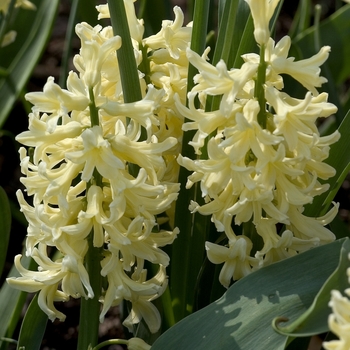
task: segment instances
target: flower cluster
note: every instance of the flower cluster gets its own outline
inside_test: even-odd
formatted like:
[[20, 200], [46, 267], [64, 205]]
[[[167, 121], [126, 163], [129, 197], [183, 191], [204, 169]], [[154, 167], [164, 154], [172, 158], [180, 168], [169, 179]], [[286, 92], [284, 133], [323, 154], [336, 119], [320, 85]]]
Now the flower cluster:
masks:
[[[329, 315], [328, 322], [330, 330], [340, 339], [338, 340], [333, 340], [328, 342], [324, 342], [323, 345], [324, 349], [329, 350], [346, 350], [350, 348], [350, 287], [345, 290], [347, 297], [342, 295], [338, 290], [333, 290], [331, 293], [331, 300], [328, 305], [331, 307], [333, 312]], [[347, 270], [347, 276], [350, 284], [350, 267]], [[350, 254], [349, 257], [350, 260]]]
[[[277, 43], [270, 37], [269, 21], [279, 1], [259, 0], [246, 0], [251, 9], [255, 27], [254, 36], [260, 48], [260, 54], [247, 54], [243, 56], [244, 62], [241, 67], [229, 70], [222, 60], [215, 66], [207, 62], [208, 50], [201, 56], [187, 49], [188, 60], [200, 71], [195, 77], [196, 85], [189, 94], [189, 108], [184, 107], [179, 99], [176, 108], [191, 121], [184, 124], [183, 130], [197, 130], [191, 143], [199, 157], [194, 160], [179, 156], [179, 163], [193, 173], [188, 177], [187, 188], [199, 181], [204, 203], [191, 202], [190, 209], [204, 215], [210, 215], [218, 231], [224, 231], [228, 241], [226, 246], [206, 242], [208, 259], [215, 264], [224, 263], [220, 276], [220, 282], [227, 288], [232, 278], [236, 280], [248, 274], [255, 269], [306, 250], [317, 245], [332, 241], [335, 237], [325, 226], [333, 219], [337, 212], [336, 204], [325, 216], [314, 218], [303, 215], [305, 205], [312, 203], [314, 197], [327, 190], [328, 186], [319, 182], [335, 175], [335, 170], [323, 162], [328, 157], [330, 145], [339, 139], [339, 132], [326, 136], [320, 136], [316, 124], [318, 117], [328, 117], [336, 112], [336, 107], [327, 101], [327, 93], [318, 93], [317, 89], [327, 80], [320, 76], [320, 67], [328, 57], [330, 48], [325, 46], [311, 58], [298, 61], [287, 55], [292, 41], [287, 35]], [[294, 98], [283, 91], [283, 74], [289, 75], [305, 87], [307, 91], [303, 99]], [[207, 112], [203, 109], [209, 95], [220, 98], [219, 109]], [[202, 146], [207, 146], [208, 159], [200, 158]], [[197, 96], [203, 108], [195, 108]], [[236, 227], [242, 224], [243, 229]]]
[[[152, 301], [163, 293], [167, 285], [166, 267], [170, 258], [160, 248], [173, 242], [178, 232], [177, 227], [166, 231], [159, 226], [168, 220], [166, 213], [178, 196], [177, 169], [176, 157], [181, 139], [182, 117], [175, 107], [175, 93], [184, 101], [186, 90], [185, 86], [188, 62], [185, 51], [191, 36], [191, 26], [183, 27], [183, 14], [179, 8], [175, 8], [175, 21], [164, 21], [160, 33], [143, 39], [143, 22], [137, 19], [132, 0], [126, 0], [125, 4], [143, 96], [142, 100], [132, 103], [124, 102], [116, 52], [122, 45], [120, 37], [113, 35], [112, 27], [91, 26], [82, 22], [75, 27], [81, 42], [80, 52], [74, 59], [75, 72], [70, 72], [67, 81], [67, 89], [60, 88], [50, 76], [42, 92], [27, 93], [26, 98], [34, 105], [29, 116], [29, 130], [18, 135], [17, 140], [28, 148], [20, 148], [21, 170], [24, 176], [21, 180], [32, 200], [30, 205], [20, 190], [17, 195], [22, 210], [29, 224], [26, 242], [26, 254], [34, 259], [38, 265], [38, 271], [30, 271], [21, 266], [20, 255], [16, 257], [15, 264], [22, 277], [7, 279], [12, 286], [30, 292], [39, 291], [39, 305], [51, 320], [66, 317], [54, 307], [54, 301], [66, 301], [70, 297], [92, 298], [96, 292], [92, 289], [86, 267], [86, 254], [91, 247], [100, 249], [100, 270], [104, 281], [99, 297], [103, 305], [100, 317], [101, 323], [110, 307], [126, 300], [131, 302], [133, 308], [124, 323], [130, 329], [143, 318], [152, 333], [160, 328], [160, 315]], [[107, 5], [98, 6], [99, 18], [110, 17]], [[147, 271], [145, 263], [159, 265], [156, 272]], [[51, 247], [58, 250], [53, 256]]]

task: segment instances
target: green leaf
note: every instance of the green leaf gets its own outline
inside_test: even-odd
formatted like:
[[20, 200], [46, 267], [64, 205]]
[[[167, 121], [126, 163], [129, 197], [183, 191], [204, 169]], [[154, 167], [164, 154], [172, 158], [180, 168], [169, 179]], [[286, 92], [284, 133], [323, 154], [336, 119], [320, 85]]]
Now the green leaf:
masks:
[[17, 36], [15, 42], [5, 48], [1, 48], [0, 61], [0, 67], [6, 68], [7, 72], [6, 76], [0, 77], [0, 127], [3, 125], [12, 107], [22, 90], [39, 59], [48, 39], [54, 21], [58, 6], [59, 0], [33, 0], [38, 9], [34, 11], [19, 9], [14, 25], [8, 28], [17, 32]]
[[[331, 290], [336, 289], [342, 292], [349, 287], [347, 276], [347, 270], [349, 266], [349, 260], [348, 256], [350, 251], [350, 240], [346, 239], [341, 249], [339, 263], [337, 267], [327, 280], [315, 298], [312, 304], [307, 311], [291, 323], [283, 327], [279, 326], [280, 318], [276, 318], [273, 323], [275, 329], [281, 334], [296, 337], [304, 337], [323, 333], [328, 331], [328, 326], [327, 321], [330, 310], [328, 303], [330, 300]], [[319, 268], [323, 268], [320, 265]]]
[[[341, 248], [349, 251], [349, 239], [344, 239], [311, 250], [261, 269], [236, 282], [220, 299], [201, 310], [189, 316], [171, 328], [155, 341], [151, 350], [200, 349], [214, 349], [227, 350], [238, 349], [242, 350], [265, 349], [281, 350], [285, 347], [287, 338], [273, 330], [271, 323], [275, 317], [282, 315], [291, 319], [296, 319], [306, 311], [312, 303], [314, 298], [332, 273], [337, 269]], [[334, 281], [333, 287], [338, 288], [340, 284]], [[346, 275], [342, 278], [346, 281]], [[326, 322], [324, 319], [318, 322]]]
[[120, 71], [120, 75], [124, 99], [124, 103], [135, 102], [142, 99], [140, 84], [136, 62], [134, 54], [134, 50], [131, 39], [130, 32], [123, 0], [109, 0], [108, 4], [110, 11], [111, 21], [114, 35], [119, 35], [122, 40], [122, 46], [117, 50], [117, 54]]
[[[336, 12], [328, 18], [320, 23], [319, 32], [320, 41], [321, 46], [327, 45], [331, 46], [331, 53], [327, 62], [328, 66], [337, 85], [345, 81], [350, 76], [350, 60], [349, 62], [350, 50], [349, 40], [350, 34], [350, 4], [342, 7]], [[293, 44], [299, 47], [302, 53], [303, 58], [310, 57], [316, 53], [315, 44], [315, 27], [311, 27], [300, 34], [293, 40]]]
[[43, 336], [45, 332], [48, 317], [40, 308], [38, 304], [38, 294], [36, 294], [29, 306], [27, 310], [23, 321], [21, 327], [17, 347], [18, 350], [24, 349], [27, 350], [39, 350], [42, 342]]
[[[191, 189], [187, 190], [184, 188], [180, 191], [179, 196], [176, 202], [175, 219], [175, 227], [178, 227], [181, 233], [172, 245], [171, 262], [171, 270], [170, 289], [174, 314], [174, 320], [178, 321], [193, 311], [196, 280], [203, 260], [204, 250], [204, 242], [207, 232], [207, 218], [202, 218], [197, 214], [192, 214], [188, 208], [191, 200], [196, 200], [196, 195], [197, 183]], [[191, 49], [200, 54], [204, 51], [205, 45], [205, 38], [207, 30], [207, 24], [209, 8], [209, 0], [203, 1], [196, 1], [194, 12], [193, 31], [192, 36]], [[196, 157], [193, 147], [189, 143], [192, 139], [194, 135], [194, 131], [188, 131], [184, 133], [183, 138], [181, 154], [192, 159]], [[184, 186], [190, 173], [186, 168], [181, 167], [179, 174], [179, 182]], [[197, 70], [190, 64], [188, 74], [188, 87], [193, 86], [193, 77]]]
[[[27, 293], [13, 288], [6, 283], [4, 283], [0, 290], [0, 344], [0, 350], [3, 350], [7, 348], [7, 344], [5, 341], [1, 341], [3, 337], [11, 338], [14, 332], [20, 318], [22, 309], [26, 299]], [[22, 256], [21, 262], [24, 267], [28, 269], [34, 269], [36, 263], [30, 257]], [[9, 277], [18, 277], [19, 275], [15, 267], [13, 266], [8, 276]]]
[[11, 223], [11, 211], [9, 201], [6, 193], [0, 185], [0, 214], [1, 212], [0, 221], [0, 274], [1, 276], [6, 259], [7, 252], [10, 235]]
[[293, 38], [304, 31], [310, 27], [311, 19], [311, 6], [312, 8], [311, 0], [301, 0], [299, 3], [297, 11], [295, 15], [294, 16], [292, 24], [289, 31], [289, 35], [292, 39]]

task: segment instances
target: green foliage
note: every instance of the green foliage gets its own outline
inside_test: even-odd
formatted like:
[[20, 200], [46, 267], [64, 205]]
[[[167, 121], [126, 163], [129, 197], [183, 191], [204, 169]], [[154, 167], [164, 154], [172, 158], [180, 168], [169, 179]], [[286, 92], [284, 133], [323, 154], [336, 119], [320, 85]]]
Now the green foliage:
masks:
[[17, 36], [15, 42], [1, 49], [0, 62], [0, 67], [6, 71], [3, 76], [0, 76], [0, 127], [3, 125], [12, 107], [28, 80], [43, 51], [49, 37], [56, 14], [59, 2], [59, 0], [52, 0], [48, 1], [42, 0], [33, 1], [38, 8], [34, 11], [19, 9], [15, 20], [9, 29], [17, 31]]
[[[330, 298], [331, 290], [335, 289], [338, 290], [343, 291], [348, 288], [348, 281], [344, 277], [349, 266], [349, 261], [348, 257], [350, 250], [350, 243], [349, 239], [344, 239], [346, 240], [336, 242], [344, 242], [340, 250], [339, 262], [337, 267], [328, 278], [315, 297], [311, 305], [307, 310], [307, 311], [291, 323], [286, 326], [280, 325], [280, 321], [284, 322], [281, 318], [277, 317], [273, 322], [274, 329], [282, 335], [304, 337], [317, 334], [320, 334], [328, 331], [327, 319], [329, 314], [329, 310], [328, 303]], [[320, 265], [314, 267], [323, 270], [324, 266]], [[317, 255], [317, 250], [310, 252]], [[323, 256], [329, 256], [327, 254]]]
[[10, 236], [11, 222], [11, 211], [9, 202], [6, 193], [0, 185], [0, 214], [1, 212], [0, 221], [0, 275], [1, 275], [5, 263], [8, 246]]
[[[26, 300], [27, 293], [23, 292], [19, 290], [15, 290], [6, 283], [4, 283], [0, 290], [0, 320], [1, 318], [0, 327], [0, 350], [4, 350], [7, 349], [7, 342], [1, 340], [4, 338], [11, 338], [19, 321], [24, 304]], [[22, 263], [25, 268], [33, 269], [35, 264], [32, 259], [27, 257], [22, 257]], [[18, 277], [19, 274], [14, 266], [13, 266], [8, 276], [9, 277]]]
[[[336, 12], [328, 18], [321, 22], [319, 28], [320, 46], [328, 45], [331, 46], [331, 53], [327, 62], [327, 64], [331, 72], [332, 77], [337, 85], [342, 83], [350, 76], [350, 63], [348, 58], [350, 54], [350, 47], [348, 44], [348, 39], [350, 35], [350, 4], [342, 7]], [[315, 47], [315, 33], [316, 27], [312, 26], [298, 34], [293, 41], [293, 43], [298, 49], [300, 56], [298, 59], [310, 57], [310, 56], [314, 55], [319, 48]]]
[[38, 304], [38, 294], [32, 300], [26, 312], [24, 319], [22, 323], [18, 341], [17, 346], [17, 350], [39, 350], [41, 346], [43, 336], [45, 332], [48, 317], [40, 308]]
[[275, 332], [271, 324], [274, 317], [282, 316], [291, 320], [299, 319], [292, 325], [301, 323], [306, 314], [309, 318], [307, 324], [303, 324], [304, 328], [297, 334], [304, 336], [327, 330], [327, 324], [329, 292], [331, 288], [343, 290], [346, 283], [344, 276], [348, 262], [345, 258], [350, 251], [350, 241], [346, 239], [316, 248], [296, 256], [261, 269], [233, 284], [221, 298], [203, 309], [189, 316], [164, 333], [152, 346], [151, 350], [200, 349], [238, 349], [242, 350], [261, 349], [283, 350], [286, 345], [287, 337]]

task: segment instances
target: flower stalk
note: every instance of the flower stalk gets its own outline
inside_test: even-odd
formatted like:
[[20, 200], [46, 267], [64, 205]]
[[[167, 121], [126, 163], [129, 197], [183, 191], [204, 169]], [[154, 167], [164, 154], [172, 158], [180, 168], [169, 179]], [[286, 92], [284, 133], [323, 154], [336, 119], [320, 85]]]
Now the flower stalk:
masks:
[[266, 108], [265, 87], [264, 87], [266, 79], [266, 71], [267, 65], [265, 61], [265, 46], [263, 43], [260, 48], [260, 60], [257, 72], [257, 77], [254, 94], [255, 97], [258, 101], [260, 109], [258, 113], [257, 120], [260, 125], [264, 130], [266, 127], [266, 117], [267, 119]]
[[81, 298], [80, 312], [79, 329], [78, 343], [77, 350], [85, 350], [98, 344], [99, 316], [101, 308], [100, 300], [99, 302], [102, 287], [101, 264], [100, 264], [102, 257], [102, 247], [93, 247], [93, 236], [94, 234], [93, 229], [87, 238], [88, 242], [88, 251], [85, 257], [85, 267], [88, 273], [92, 289], [94, 294], [93, 298]]

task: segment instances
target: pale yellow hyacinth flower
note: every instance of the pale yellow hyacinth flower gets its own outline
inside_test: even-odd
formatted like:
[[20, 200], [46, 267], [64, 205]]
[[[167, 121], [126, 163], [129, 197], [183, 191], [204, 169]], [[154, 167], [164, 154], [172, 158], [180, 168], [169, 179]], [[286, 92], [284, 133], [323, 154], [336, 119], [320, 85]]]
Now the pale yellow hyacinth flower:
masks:
[[[16, 0], [15, 7], [21, 7], [25, 9], [34, 10], [36, 10], [36, 8], [35, 4], [34, 4], [28, 0]], [[4, 12], [2, 13], [7, 13], [11, 0], [0, 0], [0, 11]]]
[[[291, 41], [287, 36], [276, 44], [269, 36], [269, 21], [279, 1], [249, 1], [256, 29], [255, 36], [258, 45], [264, 45], [264, 57], [266, 65], [266, 79], [262, 86], [266, 108], [264, 112], [265, 123], [259, 120], [261, 104], [256, 100], [255, 87], [261, 57], [256, 54], [244, 54], [241, 68], [228, 69], [222, 60], [215, 67], [207, 61], [207, 51], [201, 56], [187, 49], [189, 62], [200, 71], [194, 78], [196, 85], [189, 94], [189, 107], [184, 107], [180, 99], [176, 99], [176, 107], [190, 121], [183, 124], [183, 131], [195, 130], [196, 134], [190, 143], [199, 155], [207, 137], [207, 159], [191, 159], [179, 156], [177, 162], [192, 172], [185, 187], [189, 188], [199, 181], [203, 199], [197, 203], [192, 200], [189, 210], [210, 216], [217, 230], [226, 234], [228, 243], [224, 247], [213, 243], [206, 242], [208, 259], [215, 263], [224, 263], [219, 280], [227, 288], [232, 280], [241, 278], [258, 268], [314, 247], [334, 240], [336, 236], [326, 227], [337, 215], [338, 205], [334, 204], [332, 209], [322, 217], [308, 217], [303, 214], [305, 206], [312, 203], [315, 196], [327, 191], [329, 186], [318, 179], [326, 180], [335, 175], [335, 169], [324, 163], [329, 154], [330, 145], [336, 142], [340, 136], [338, 132], [321, 137], [316, 125], [317, 118], [327, 118], [336, 112], [337, 108], [327, 101], [328, 95], [324, 93], [318, 94], [317, 88], [326, 81], [320, 74], [320, 66], [328, 57], [329, 47], [322, 48], [319, 53], [308, 59], [297, 61], [288, 56]], [[303, 99], [296, 99], [281, 91], [284, 82], [281, 74], [288, 74], [309, 90]], [[245, 233], [246, 227], [253, 227], [263, 244], [258, 248], [254, 246], [256, 254], [251, 257], [252, 243]], [[220, 105], [216, 111], [204, 112], [206, 96], [220, 96]], [[201, 104], [200, 108], [195, 107], [194, 100], [197, 96]], [[235, 229], [233, 225], [243, 226], [242, 230]]]
[[[331, 332], [335, 334], [339, 339], [326, 342], [322, 344], [325, 350], [348, 350], [350, 346], [350, 288], [348, 288], [344, 291], [347, 296], [343, 296], [338, 290], [332, 290], [331, 295], [331, 299], [329, 305], [333, 312], [329, 315], [328, 322], [329, 327]], [[350, 267], [347, 270], [347, 277], [350, 283]]]
[[4, 47], [11, 44], [11, 43], [15, 41], [17, 34], [17, 32], [13, 31], [9, 31], [9, 32], [5, 34], [2, 41], [0, 46], [3, 47]]
[[[163, 50], [162, 54], [153, 56], [152, 49], [148, 49], [153, 71], [146, 77], [143, 72], [139, 72], [143, 98], [135, 103], [124, 103], [116, 52], [121, 44], [120, 38], [115, 36], [111, 27], [91, 26], [86, 23], [76, 25], [76, 31], [81, 41], [81, 51], [73, 60], [78, 73], [70, 72], [67, 81], [67, 89], [62, 89], [50, 76], [42, 92], [31, 92], [25, 96], [33, 104], [28, 130], [17, 136], [17, 140], [34, 151], [27, 151], [24, 147], [20, 148], [21, 170], [24, 175], [21, 179], [29, 196], [33, 196], [33, 203], [29, 204], [20, 190], [17, 194], [21, 209], [29, 223], [26, 244], [26, 254], [35, 258], [39, 266], [37, 271], [28, 271], [21, 266], [20, 257], [16, 257], [16, 265], [22, 277], [8, 280], [11, 285], [19, 289], [39, 293], [39, 304], [52, 320], [65, 318], [54, 306], [54, 301], [65, 301], [72, 297], [82, 297], [89, 298], [93, 296], [88, 276], [83, 263], [88, 249], [87, 239], [93, 231], [92, 246], [101, 248], [103, 255], [101, 276], [105, 279], [106, 287], [99, 296], [102, 304], [101, 322], [109, 308], [125, 299], [131, 302], [132, 310], [125, 323], [130, 329], [143, 318], [151, 331], [156, 333], [161, 323], [159, 313], [152, 301], [163, 293], [167, 285], [166, 267], [169, 263], [169, 256], [160, 248], [173, 242], [179, 232], [177, 228], [165, 231], [159, 226], [168, 219], [165, 215], [178, 196], [177, 169], [174, 165], [181, 138], [182, 117], [175, 108], [173, 96], [178, 93], [181, 99], [185, 99], [184, 80], [187, 61], [184, 50], [179, 50], [179, 57], [168, 67], [165, 62], [170, 56], [166, 44], [172, 46], [172, 39], [159, 43], [164, 47], [154, 47], [155, 51]], [[139, 38], [133, 38], [135, 58], [140, 63], [144, 58], [140, 53], [138, 40], [142, 40], [143, 28], [139, 27]], [[135, 11], [131, 9], [132, 1], [128, 1], [128, 21], [142, 26], [143, 22], [136, 19]], [[146, 277], [146, 261], [158, 266], [158, 273]], [[56, 247], [60, 256], [54, 261], [47, 254], [49, 247]], [[179, 77], [172, 90], [169, 82], [172, 77]], [[186, 37], [181, 38], [189, 43], [191, 33], [186, 30]], [[159, 85], [155, 88], [152, 83], [153, 72]], [[141, 140], [141, 129], [146, 131], [146, 138]], [[137, 172], [132, 171], [132, 164], [137, 168]], [[93, 121], [90, 113], [95, 113]], [[157, 63], [163, 67], [157, 69]]]
[[134, 337], [128, 340], [128, 350], [150, 350], [151, 348], [151, 346], [146, 343], [143, 339]]
[[[321, 87], [321, 85], [327, 82], [326, 78], [319, 75], [321, 71], [320, 67], [327, 59], [329, 57], [330, 47], [326, 46], [322, 47], [319, 52], [312, 56], [312, 57], [296, 61], [294, 57], [287, 57], [291, 46], [291, 38], [288, 36], [284, 36], [276, 45], [274, 40], [271, 37], [266, 44], [265, 51], [265, 61], [269, 64], [267, 70], [267, 80], [266, 84], [270, 85], [273, 84], [276, 88], [281, 89], [283, 88], [283, 81], [280, 74], [288, 74], [303, 85], [304, 87], [312, 92], [315, 97], [318, 93], [316, 87]], [[253, 53], [242, 55], [245, 62], [249, 62], [259, 64], [260, 56]]]
[[226, 247], [208, 242], [205, 245], [208, 258], [212, 263], [217, 264], [224, 263], [223, 267], [220, 272], [219, 280], [222, 285], [227, 288], [229, 287], [231, 279], [237, 280], [247, 275], [251, 272], [251, 266], [256, 265], [258, 261], [249, 255], [253, 245], [249, 238], [245, 236], [241, 236], [234, 242], [229, 242], [228, 247]]
[[270, 32], [269, 23], [276, 8], [280, 0], [245, 0], [248, 4], [250, 8], [254, 23], [254, 36], [256, 41], [259, 45], [266, 44], [270, 36]]

